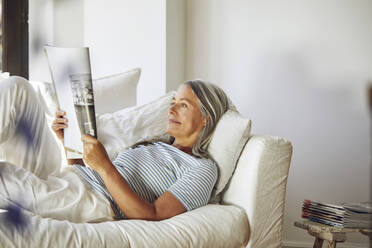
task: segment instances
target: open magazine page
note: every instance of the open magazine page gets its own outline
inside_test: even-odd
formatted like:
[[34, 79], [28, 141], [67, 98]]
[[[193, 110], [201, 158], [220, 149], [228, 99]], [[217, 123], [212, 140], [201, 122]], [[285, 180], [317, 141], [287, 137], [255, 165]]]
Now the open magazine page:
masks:
[[85, 47], [79, 48], [69, 48], [46, 46], [45, 51], [48, 61], [54, 87], [57, 94], [57, 100], [59, 108], [66, 111], [66, 116], [69, 121], [68, 126], [65, 130], [64, 137], [64, 144], [67, 151], [67, 158], [82, 158], [83, 146], [81, 139], [81, 134], [89, 134], [97, 138], [94, 104], [94, 100], [92, 82], [89, 49]]

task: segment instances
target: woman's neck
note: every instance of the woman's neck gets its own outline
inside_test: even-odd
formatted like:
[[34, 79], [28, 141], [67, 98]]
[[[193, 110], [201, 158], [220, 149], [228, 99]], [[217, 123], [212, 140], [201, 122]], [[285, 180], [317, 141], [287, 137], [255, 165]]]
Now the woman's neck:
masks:
[[192, 147], [187, 147], [180, 145], [175, 142], [171, 145], [186, 153], [192, 155]]

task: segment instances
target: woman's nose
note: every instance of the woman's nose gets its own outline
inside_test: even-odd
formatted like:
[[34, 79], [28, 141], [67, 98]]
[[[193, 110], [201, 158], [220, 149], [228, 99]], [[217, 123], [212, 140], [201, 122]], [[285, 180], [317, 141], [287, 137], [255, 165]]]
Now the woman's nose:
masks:
[[177, 112], [176, 109], [176, 104], [172, 104], [174, 105], [171, 105], [169, 109], [169, 113], [174, 114]]

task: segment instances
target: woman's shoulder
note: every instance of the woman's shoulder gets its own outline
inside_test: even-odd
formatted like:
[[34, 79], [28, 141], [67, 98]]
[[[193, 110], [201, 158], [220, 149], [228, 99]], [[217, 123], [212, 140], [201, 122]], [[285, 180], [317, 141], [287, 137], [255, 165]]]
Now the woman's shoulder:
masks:
[[218, 167], [215, 161], [209, 158], [200, 158], [200, 160], [204, 161], [202, 162], [205, 166], [211, 170], [216, 171], [218, 171]]
[[217, 179], [218, 175], [218, 169], [217, 165], [213, 160], [204, 158], [197, 158], [197, 159], [199, 163], [189, 168], [189, 173], [193, 174], [193, 175], [204, 179], [202, 180], [214, 181]]

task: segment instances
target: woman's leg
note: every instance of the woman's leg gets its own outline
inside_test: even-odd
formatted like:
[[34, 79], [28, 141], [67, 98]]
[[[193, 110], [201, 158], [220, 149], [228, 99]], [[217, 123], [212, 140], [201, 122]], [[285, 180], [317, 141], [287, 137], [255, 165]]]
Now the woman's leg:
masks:
[[61, 167], [62, 156], [61, 149], [54, 136], [47, 124], [45, 116], [44, 107], [40, 104], [38, 99], [34, 90], [27, 80], [20, 77], [14, 76], [0, 82], [0, 147], [2, 154], [4, 160], [12, 164], [20, 166], [32, 172], [40, 178], [45, 178], [49, 175], [58, 172]]
[[61, 153], [54, 135], [47, 125], [43, 106], [39, 102], [37, 97], [31, 85], [24, 79], [20, 77], [13, 77], [0, 82], [0, 144], [5, 152], [5, 162], [0, 162], [0, 208], [5, 208], [10, 205], [18, 206], [40, 216], [75, 222], [95, 222], [113, 219], [113, 212], [108, 200], [90, 189], [74, 171], [72, 167], [61, 169]]
[[43, 217], [61, 220], [66, 220], [77, 223], [110, 221], [114, 219], [114, 213], [108, 200], [103, 196], [89, 188], [81, 178], [77, 175], [72, 167], [65, 167], [58, 176], [51, 175], [45, 180], [39, 178], [32, 173], [20, 167], [16, 167], [6, 162], [0, 162], [0, 208], [7, 208], [7, 206], [17, 206], [27, 211]]

